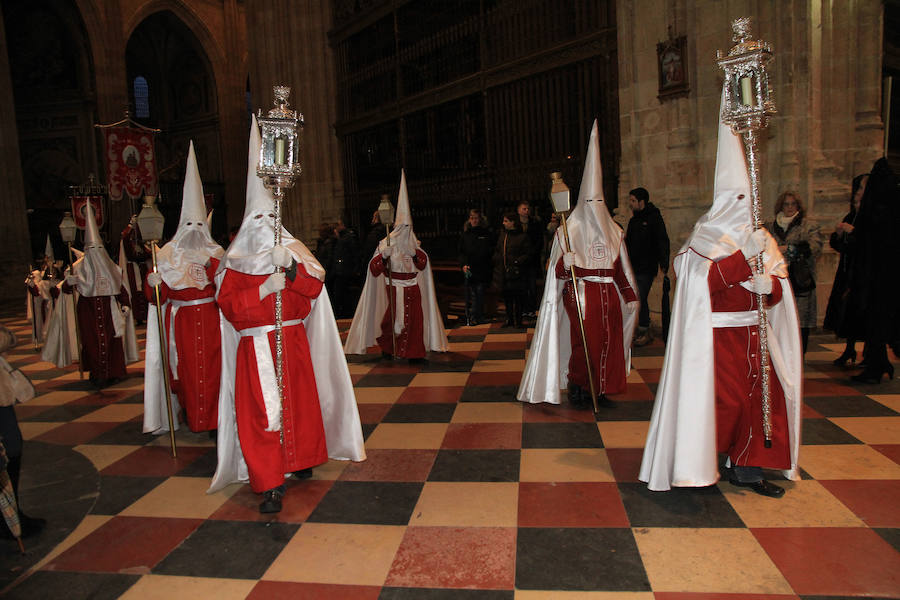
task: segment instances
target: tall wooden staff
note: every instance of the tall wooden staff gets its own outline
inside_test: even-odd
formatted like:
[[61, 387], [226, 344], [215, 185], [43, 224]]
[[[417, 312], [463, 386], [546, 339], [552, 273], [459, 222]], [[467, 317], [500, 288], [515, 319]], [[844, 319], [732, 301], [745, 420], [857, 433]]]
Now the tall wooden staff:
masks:
[[[734, 47], [725, 56], [721, 51], [717, 52], [717, 62], [725, 73], [723, 85], [724, 99], [721, 118], [723, 122], [729, 124], [734, 132], [742, 136], [747, 151], [752, 207], [752, 223], [754, 231], [762, 227], [759, 187], [758, 132], [768, 126], [768, 118], [776, 113], [768, 80], [767, 65], [773, 58], [770, 45], [760, 40], [753, 40], [751, 36], [751, 18], [743, 17], [732, 22]], [[763, 432], [765, 437], [765, 447], [769, 448], [772, 444], [772, 427], [770, 393], [770, 365], [767, 339], [768, 327], [763, 294], [756, 293], [759, 336], [759, 348], [761, 360]], [[756, 255], [755, 270], [757, 274], [764, 274], [763, 254]]]
[[[562, 174], [554, 171], [551, 175], [552, 184], [550, 194], [554, 211], [560, 215], [566, 253], [571, 252], [566, 220], [566, 213], [571, 209], [569, 189], [562, 179]], [[569, 269], [570, 276], [585, 358], [591, 396], [594, 412], [600, 412], [592, 373], [592, 366], [584, 324], [584, 320], [578, 288], [578, 283], [573, 264]]]
[[[258, 112], [257, 118], [261, 131], [261, 141], [259, 163], [256, 174], [263, 180], [264, 187], [273, 191], [275, 220], [274, 227], [274, 246], [281, 246], [282, 238], [282, 218], [281, 209], [285, 190], [293, 187], [295, 179], [301, 174], [302, 170], [299, 160], [300, 134], [303, 124], [303, 115], [289, 108], [288, 103], [291, 88], [287, 86], [273, 86], [274, 106], [264, 116], [261, 108]], [[275, 299], [275, 332], [276, 358], [275, 362], [277, 383], [280, 402], [283, 411], [283, 382], [282, 291], [278, 290]], [[281, 274], [284, 270], [283, 266], [275, 266], [275, 272]], [[283, 442], [283, 427], [281, 433]]]
[[[386, 243], [389, 248], [391, 241], [390, 234], [390, 226], [393, 222], [394, 218], [394, 208], [389, 199], [389, 195], [383, 194], [378, 208], [379, 220], [384, 224], [386, 233]], [[392, 355], [396, 358], [395, 310], [395, 290], [393, 289], [391, 269], [391, 262], [389, 257], [386, 267], [386, 272], [388, 279], [388, 296], [391, 321], [392, 351]]]
[[[174, 417], [169, 374], [168, 340], [161, 300], [159, 285], [154, 286], [156, 305], [158, 333], [162, 363], [163, 378], [169, 428], [170, 447], [173, 458], [177, 458]], [[164, 218], [155, 205], [155, 198], [151, 196], [145, 196], [142, 208], [137, 218], [138, 227], [143, 241], [151, 244], [152, 266], [153, 272], [158, 274], [157, 253], [157, 242], [162, 238], [164, 227]]]

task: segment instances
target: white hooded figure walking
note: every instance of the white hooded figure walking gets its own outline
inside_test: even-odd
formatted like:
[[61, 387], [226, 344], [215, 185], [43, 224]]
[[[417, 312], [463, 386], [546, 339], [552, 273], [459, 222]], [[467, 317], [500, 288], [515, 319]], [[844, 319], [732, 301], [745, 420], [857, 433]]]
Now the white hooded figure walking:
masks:
[[[725, 468], [731, 482], [767, 496], [779, 497], [785, 489], [763, 480], [761, 467], [782, 470], [786, 478], [797, 479], [800, 440], [802, 357], [796, 307], [787, 277], [787, 267], [774, 239], [764, 230], [753, 231], [751, 216], [751, 189], [741, 139], [720, 121], [713, 203], [709, 211], [701, 217], [674, 260], [677, 283], [666, 352], [639, 476], [651, 490], [668, 490], [672, 486], [700, 487], [715, 484], [720, 476], [717, 452], [726, 457]], [[757, 294], [763, 294], [768, 316], [768, 346], [772, 368], [768, 376], [773, 430], [771, 448], [765, 446], [763, 432]], [[755, 275], [749, 263], [763, 251], [764, 274]]]
[[[311, 476], [311, 468], [330, 459], [365, 460], [362, 431], [351, 380], [327, 292], [323, 287], [324, 270], [305, 246], [282, 227], [282, 246], [274, 247], [274, 199], [256, 174], [260, 143], [259, 130], [254, 116], [251, 129], [247, 181], [247, 198], [242, 226], [223, 257], [216, 274], [217, 301], [224, 317], [222, 324], [222, 372], [219, 396], [217, 467], [209, 492], [214, 492], [231, 483], [248, 480], [254, 492], [264, 494], [259, 512], [268, 513], [281, 511], [286, 473], [302, 478]], [[282, 291], [283, 395], [279, 398], [275, 366], [275, 292]], [[276, 265], [285, 267], [286, 273], [274, 273]]]
[[129, 295], [123, 285], [123, 276], [120, 268], [108, 255], [101, 239], [91, 206], [87, 204], [85, 216], [86, 220], [84, 252], [67, 273], [61, 290], [68, 295], [77, 290], [78, 297], [75, 309], [80, 333], [82, 366], [84, 371], [90, 371], [90, 380], [96, 387], [102, 387], [126, 377], [125, 363], [135, 362], [138, 358], [133, 321], [129, 311], [130, 303]]
[[523, 402], [560, 404], [560, 389], [568, 387], [570, 403], [579, 408], [591, 406], [589, 378], [569, 269], [574, 267], [595, 389], [602, 403], [606, 394], [624, 393], [630, 365], [630, 347], [637, 316], [638, 301], [635, 282], [621, 228], [612, 220], [604, 200], [597, 123], [595, 119], [592, 127], [578, 201], [567, 220], [570, 252], [566, 252], [566, 243], [562, 228], [558, 228], [554, 237], [539, 317], [517, 397]]
[[448, 348], [446, 335], [436, 298], [430, 262], [415, 235], [410, 212], [405, 172], [401, 171], [401, 181], [395, 220], [390, 235], [380, 241], [374, 255], [368, 264], [366, 281], [343, 350], [349, 354], [365, 354], [368, 348], [377, 344], [384, 354], [419, 361], [425, 358], [428, 351], [445, 352]]
[[189, 146], [179, 224], [174, 237], [157, 252], [157, 272], [148, 273], [146, 288], [140, 291], [154, 305], [156, 301], [154, 288], [158, 285], [167, 341], [161, 343], [156, 309], [148, 311], [148, 321], [145, 358], [144, 419], [143, 429], [145, 433], [161, 433], [169, 429], [165, 393], [162, 355], [163, 347], [167, 350], [172, 392], [184, 410], [189, 428], [195, 432], [211, 430], [217, 428], [217, 413], [221, 366], [221, 344], [220, 313], [216, 303], [214, 277], [224, 250], [213, 240], [208, 228], [202, 187], [193, 142]]

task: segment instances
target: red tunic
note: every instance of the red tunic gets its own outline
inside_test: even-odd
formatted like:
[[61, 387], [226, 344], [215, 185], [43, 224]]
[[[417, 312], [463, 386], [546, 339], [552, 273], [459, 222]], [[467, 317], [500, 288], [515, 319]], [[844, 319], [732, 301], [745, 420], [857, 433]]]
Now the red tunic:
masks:
[[[618, 289], [626, 302], [636, 301], [637, 297], [627, 280], [620, 262], [617, 258], [612, 269], [586, 269], [575, 267], [576, 277], [580, 279], [587, 276], [611, 277], [615, 284], [583, 281], [585, 304], [582, 308], [584, 316], [584, 328], [592, 365], [592, 374], [597, 393], [617, 394], [626, 391], [626, 366], [624, 361], [623, 322]], [[569, 318], [571, 346], [572, 350], [568, 366], [568, 380], [586, 390], [590, 390], [582, 338], [569, 270], [565, 268], [562, 258], [556, 264], [556, 278], [567, 280], [563, 290], [563, 303]]]
[[[374, 277], [385, 273], [386, 291], [388, 298], [388, 306], [381, 323], [382, 334], [377, 341], [383, 352], [404, 358], [424, 358], [426, 354], [424, 342], [424, 323], [421, 294], [418, 284], [403, 287], [403, 327], [400, 333], [392, 335], [393, 322], [390, 305], [396, 298], [395, 286], [387, 285], [387, 272], [388, 260], [384, 259], [379, 253], [369, 263], [369, 268]], [[417, 270], [422, 271], [427, 265], [427, 255], [418, 248], [412, 262]], [[417, 276], [417, 272], [403, 272], [391, 271], [391, 280], [410, 280]], [[393, 340], [396, 340], [396, 352], [393, 347]]]
[[[91, 297], [79, 296], [76, 308], [81, 344], [81, 358], [83, 370], [90, 372], [91, 379], [102, 381], [114, 378], [126, 378], [125, 354], [122, 337], [115, 337], [115, 332], [110, 304], [111, 296], [97, 296]], [[119, 304], [123, 306], [130, 306], [129, 294], [123, 285], [117, 297]], [[64, 282], [63, 293], [72, 293], [73, 287]]]
[[[713, 329], [715, 360], [715, 376], [717, 443], [717, 451], [728, 454], [733, 464], [741, 466], [755, 466], [776, 469], [790, 469], [789, 434], [784, 393], [774, 369], [770, 369], [769, 388], [773, 440], [771, 448], [765, 448], [763, 431], [760, 357], [757, 325], [735, 327], [718, 327]], [[738, 284], [751, 278], [752, 272], [741, 251], [711, 265], [708, 276], [712, 312], [757, 311], [757, 296]], [[767, 302], [770, 306], [781, 300], [782, 289], [779, 281], [773, 277], [772, 293], [767, 296]]]
[[[189, 428], [195, 432], [211, 430], [217, 428], [218, 410], [218, 397], [221, 369], [221, 337], [218, 306], [215, 301], [215, 286], [211, 283], [201, 290], [193, 287], [175, 290], [163, 283], [159, 287], [161, 301], [165, 306], [165, 329], [167, 337], [172, 329], [172, 310], [178, 308], [175, 312], [174, 334], [177, 357], [169, 356], [170, 371], [174, 359], [177, 363], [176, 369], [177, 379], [170, 377], [172, 391], [176, 394], [185, 411]], [[148, 302], [155, 305], [155, 289], [145, 282], [144, 294]], [[219, 261], [213, 257], [206, 269], [207, 276], [212, 282]]]
[[[321, 413], [305, 327], [301, 323], [283, 328], [283, 376], [282, 431], [265, 431], [268, 424], [252, 335], [242, 336], [238, 345], [235, 370], [235, 408], [239, 442], [248, 467], [251, 487], [257, 494], [284, 484], [284, 474], [327, 462], [327, 451]], [[267, 333], [273, 364], [275, 360], [275, 293], [259, 300], [259, 287], [269, 275], [249, 275], [229, 269], [225, 271], [218, 297], [218, 303], [222, 313], [238, 331], [269, 325], [273, 329]], [[322, 287], [322, 282], [306, 273], [302, 265], [297, 265], [297, 274], [293, 282], [288, 278], [282, 294], [282, 322], [305, 318], [309, 314], [312, 299], [318, 296]]]

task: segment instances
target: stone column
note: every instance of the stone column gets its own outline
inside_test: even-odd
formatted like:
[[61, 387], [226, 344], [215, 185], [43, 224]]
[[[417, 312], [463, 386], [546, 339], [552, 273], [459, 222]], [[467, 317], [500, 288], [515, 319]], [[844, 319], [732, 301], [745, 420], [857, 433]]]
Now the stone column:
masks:
[[217, 83], [219, 104], [220, 140], [221, 147], [227, 208], [227, 221], [229, 227], [240, 225], [245, 204], [247, 155], [249, 123], [246, 112], [245, 91], [247, 72], [247, 39], [242, 8], [237, 0], [223, 0], [224, 23], [225, 67], [221, 73], [217, 73]]
[[344, 204], [342, 177], [338, 142], [333, 129], [336, 118], [336, 89], [333, 52], [328, 43], [327, 33], [331, 26], [330, 1], [312, 0], [303, 3], [290, 0], [248, 0], [247, 5], [248, 56], [253, 107], [269, 110], [272, 105], [272, 85], [283, 84], [292, 87], [290, 102], [293, 108], [302, 112], [305, 118], [301, 154], [303, 173], [293, 189], [286, 194], [284, 224], [296, 236], [309, 240], [316, 239], [314, 234], [320, 221], [332, 221], [341, 216]]
[[3, 242], [0, 246], [0, 299], [24, 298], [24, 280], [30, 258], [30, 241], [26, 216], [25, 196], [18, 142], [15, 108], [2, 11], [0, 11], [0, 182], [3, 192], [0, 196], [0, 211], [5, 216], [0, 222], [0, 238]]

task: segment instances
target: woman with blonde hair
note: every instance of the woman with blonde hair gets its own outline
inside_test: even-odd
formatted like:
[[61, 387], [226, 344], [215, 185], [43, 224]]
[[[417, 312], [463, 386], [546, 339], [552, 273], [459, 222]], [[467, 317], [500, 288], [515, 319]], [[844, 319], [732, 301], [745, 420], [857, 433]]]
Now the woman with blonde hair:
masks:
[[806, 352], [810, 330], [816, 327], [817, 317], [816, 292], [816, 261], [822, 250], [823, 239], [818, 225], [810, 221], [799, 194], [789, 190], [781, 193], [776, 201], [774, 220], [767, 222], [765, 226], [777, 241], [779, 249], [788, 263], [789, 278], [796, 300], [801, 331], [803, 352]]

